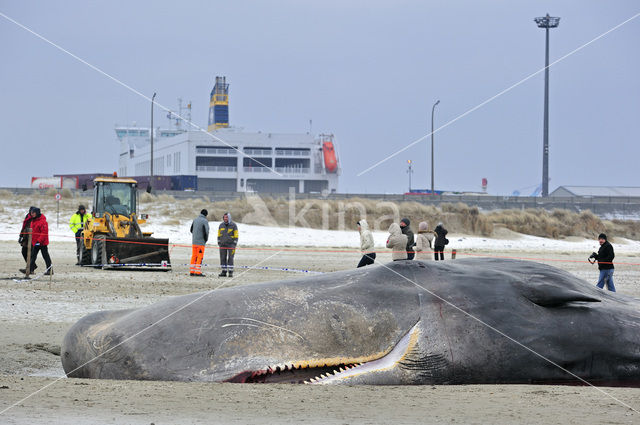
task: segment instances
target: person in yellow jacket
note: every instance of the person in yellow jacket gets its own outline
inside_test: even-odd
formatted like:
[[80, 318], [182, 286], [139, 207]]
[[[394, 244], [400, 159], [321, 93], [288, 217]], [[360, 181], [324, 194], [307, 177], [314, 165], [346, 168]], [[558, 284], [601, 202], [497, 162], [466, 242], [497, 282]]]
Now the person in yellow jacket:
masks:
[[71, 230], [74, 234], [76, 239], [77, 247], [77, 261], [76, 265], [81, 265], [81, 245], [83, 242], [83, 236], [82, 234], [84, 226], [84, 223], [92, 218], [91, 214], [86, 212], [86, 209], [84, 205], [79, 205], [78, 210], [75, 214], [73, 214], [69, 222], [69, 226]]
[[222, 277], [227, 276], [227, 271], [229, 277], [233, 277], [234, 265], [234, 256], [239, 237], [237, 224], [232, 221], [231, 212], [227, 212], [223, 214], [223, 221], [220, 223], [218, 231], [218, 242], [220, 254], [220, 261], [222, 272], [217, 276]]

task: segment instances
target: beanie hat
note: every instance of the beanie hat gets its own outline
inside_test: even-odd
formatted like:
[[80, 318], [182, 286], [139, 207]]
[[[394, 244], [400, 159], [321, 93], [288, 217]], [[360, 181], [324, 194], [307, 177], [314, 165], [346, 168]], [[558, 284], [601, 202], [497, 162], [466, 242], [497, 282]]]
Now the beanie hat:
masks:
[[208, 211], [206, 209], [202, 209], [200, 213], [202, 215], [206, 217], [208, 215]]
[[410, 220], [407, 218], [402, 218], [401, 222], [404, 222], [406, 225], [407, 226], [411, 225], [410, 224]]
[[85, 206], [81, 204], [78, 206], [78, 210], [80, 211], [81, 210], [86, 210]]
[[602, 233], [600, 235], [599, 233], [598, 239], [604, 239], [606, 242], [607, 238], [606, 234]]

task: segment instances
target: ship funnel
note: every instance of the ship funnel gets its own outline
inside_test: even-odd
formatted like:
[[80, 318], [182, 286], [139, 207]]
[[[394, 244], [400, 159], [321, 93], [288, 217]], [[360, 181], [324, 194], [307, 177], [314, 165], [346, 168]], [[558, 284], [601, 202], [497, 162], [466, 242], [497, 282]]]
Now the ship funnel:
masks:
[[229, 112], [228, 107], [229, 103], [228, 98], [229, 84], [226, 83], [226, 77], [222, 76], [216, 76], [215, 84], [210, 95], [210, 103], [208, 125], [208, 131], [212, 131], [221, 128], [229, 127]]

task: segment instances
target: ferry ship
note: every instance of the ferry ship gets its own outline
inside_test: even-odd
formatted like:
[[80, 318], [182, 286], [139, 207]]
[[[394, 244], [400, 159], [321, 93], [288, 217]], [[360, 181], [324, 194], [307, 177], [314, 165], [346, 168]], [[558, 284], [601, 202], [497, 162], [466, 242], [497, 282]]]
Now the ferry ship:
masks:
[[283, 133], [247, 132], [229, 125], [229, 87], [225, 77], [218, 76], [211, 92], [208, 125], [207, 131], [193, 131], [183, 128], [185, 119], [190, 120], [190, 103], [183, 117], [182, 106], [178, 115], [169, 113], [168, 117], [174, 119], [175, 125], [171, 128], [153, 128], [153, 173], [151, 173], [151, 129], [133, 126], [116, 126], [115, 131], [120, 145], [119, 176], [141, 176], [145, 175], [162, 176], [196, 175], [198, 190], [233, 192], [282, 193], [332, 193], [337, 191], [341, 168], [333, 134]]

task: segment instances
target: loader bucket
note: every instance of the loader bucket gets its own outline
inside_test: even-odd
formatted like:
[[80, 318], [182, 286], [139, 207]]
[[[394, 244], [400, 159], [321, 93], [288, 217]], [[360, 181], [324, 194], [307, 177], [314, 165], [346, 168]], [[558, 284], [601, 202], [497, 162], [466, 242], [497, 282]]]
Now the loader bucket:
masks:
[[123, 238], [111, 239], [107, 238], [106, 245], [106, 267], [121, 268], [137, 268], [170, 270], [171, 266], [169, 256], [168, 239], [152, 238]]

